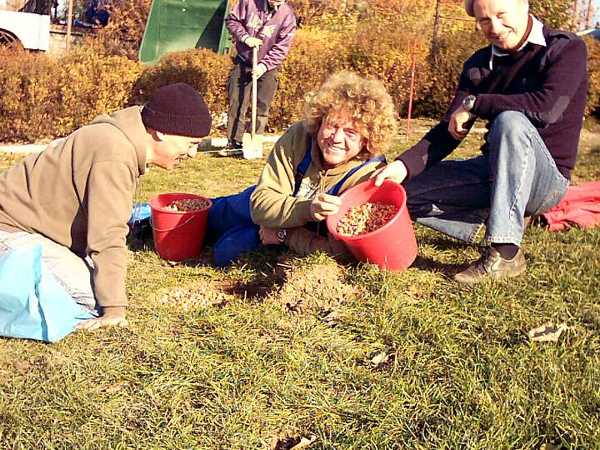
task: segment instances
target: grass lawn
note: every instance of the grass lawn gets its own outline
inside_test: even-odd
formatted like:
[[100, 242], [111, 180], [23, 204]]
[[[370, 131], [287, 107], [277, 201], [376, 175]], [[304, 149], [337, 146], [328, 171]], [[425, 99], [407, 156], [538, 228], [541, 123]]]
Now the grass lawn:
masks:
[[[276, 251], [251, 254], [226, 271], [213, 268], [209, 250], [190, 264], [170, 266], [147, 247], [131, 251], [127, 284], [130, 301], [129, 328], [74, 334], [54, 345], [0, 338], [0, 448], [19, 449], [47, 448], [290, 449], [303, 438], [313, 441], [310, 449], [481, 449], [600, 448], [600, 229], [551, 233], [541, 227], [529, 227], [524, 243], [528, 264], [528, 274], [506, 282], [488, 282], [471, 288], [455, 284], [449, 276], [477, 257], [477, 248], [467, 247], [428, 229], [417, 227], [420, 257], [405, 273], [387, 273], [369, 265], [342, 267], [323, 254], [304, 258]], [[264, 162], [199, 155], [171, 172], [153, 168], [143, 179], [139, 200], [164, 191], [188, 191], [214, 196], [236, 192], [255, 181]], [[575, 181], [600, 179], [600, 135], [587, 132], [583, 135]], [[569, 327], [556, 344], [529, 342], [526, 331], [547, 322], [564, 323]], [[457, 156], [474, 155], [482, 135], [471, 136]], [[390, 156], [411, 144], [400, 137]], [[0, 161], [1, 169], [10, 163], [6, 155]]]

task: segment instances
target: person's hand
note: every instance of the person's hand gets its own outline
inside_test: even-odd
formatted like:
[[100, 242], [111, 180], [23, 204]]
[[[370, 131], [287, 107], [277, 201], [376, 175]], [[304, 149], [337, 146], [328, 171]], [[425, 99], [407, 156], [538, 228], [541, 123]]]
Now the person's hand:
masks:
[[465, 138], [468, 133], [470, 127], [475, 118], [476, 117], [461, 106], [453, 112], [450, 118], [448, 129], [453, 138], [457, 140], [461, 140]]
[[375, 171], [371, 176], [371, 178], [374, 178], [374, 183], [377, 187], [381, 186], [384, 180], [388, 179], [395, 182], [399, 184], [404, 181], [408, 174], [407, 168], [403, 162], [399, 160], [397, 160], [388, 164], [384, 167]]
[[279, 240], [277, 236], [278, 229], [267, 228], [261, 226], [259, 230], [259, 236], [263, 245], [275, 245], [280, 244]]
[[255, 37], [249, 36], [242, 42], [251, 48], [258, 47], [263, 44], [263, 41], [260, 39]]
[[252, 74], [256, 76], [256, 79], [260, 79], [263, 74], [267, 71], [267, 68], [265, 64], [261, 63], [260, 63], [256, 66], [256, 70], [254, 74]]
[[311, 218], [315, 221], [320, 221], [324, 220], [328, 216], [333, 215], [337, 213], [342, 203], [340, 197], [331, 195], [324, 193], [319, 193], [312, 201], [310, 207], [310, 212]]
[[103, 316], [93, 319], [85, 320], [76, 325], [76, 329], [82, 330], [93, 331], [101, 328], [117, 326], [122, 327], [128, 327], [128, 322], [125, 317], [125, 307], [108, 307], [103, 309]]

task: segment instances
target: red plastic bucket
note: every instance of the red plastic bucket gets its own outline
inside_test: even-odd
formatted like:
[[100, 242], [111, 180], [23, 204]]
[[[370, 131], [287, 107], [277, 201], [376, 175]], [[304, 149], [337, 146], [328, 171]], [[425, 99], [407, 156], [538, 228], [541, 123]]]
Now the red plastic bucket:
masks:
[[[194, 194], [184, 193], [164, 193], [152, 198], [149, 202], [151, 210], [153, 234], [155, 249], [160, 257], [167, 260], [180, 261], [198, 256], [203, 246], [207, 226], [208, 210], [213, 203], [208, 198]], [[175, 211], [165, 208], [175, 200], [194, 199], [206, 200], [210, 203], [206, 209], [191, 211]]]
[[[327, 217], [326, 221], [329, 233], [337, 239], [342, 241], [357, 260], [373, 263], [384, 269], [392, 271], [401, 271], [409, 267], [417, 257], [418, 249], [413, 227], [406, 205], [406, 194], [404, 189], [401, 185], [387, 179], [379, 188], [375, 186], [372, 179], [353, 187], [341, 195], [342, 205], [337, 214]], [[371, 232], [356, 236], [348, 236], [340, 235], [337, 230], [338, 223], [350, 208], [366, 203], [367, 202], [376, 202], [394, 205], [399, 209], [391, 220], [380, 228]]]

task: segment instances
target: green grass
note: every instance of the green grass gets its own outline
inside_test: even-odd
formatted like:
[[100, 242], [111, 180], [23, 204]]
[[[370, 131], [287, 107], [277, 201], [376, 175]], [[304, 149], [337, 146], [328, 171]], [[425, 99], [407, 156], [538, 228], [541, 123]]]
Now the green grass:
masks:
[[[193, 263], [171, 267], [148, 249], [131, 251], [127, 285], [130, 301], [130, 328], [93, 333], [76, 333], [53, 345], [6, 339], [0, 340], [0, 448], [181, 448], [236, 449], [289, 448], [302, 437], [317, 436], [310, 448], [337, 449], [463, 448], [476, 449], [539, 448], [545, 443], [567, 448], [600, 449], [600, 251], [600, 229], [551, 233], [540, 227], [529, 227], [524, 244], [529, 266], [527, 275], [507, 282], [488, 282], [475, 287], [462, 287], [448, 277], [477, 256], [477, 249], [464, 246], [420, 226], [417, 230], [421, 258], [403, 274], [386, 273], [366, 264], [341, 268], [324, 254], [303, 258], [275, 251], [247, 256], [228, 271], [213, 268], [208, 249]], [[191, 191], [213, 196], [236, 192], [255, 181], [263, 163], [199, 155], [171, 173], [153, 168], [143, 180], [139, 200], [164, 191]], [[577, 181], [600, 178], [600, 134], [584, 133], [576, 176]], [[546, 322], [565, 323], [570, 327], [557, 344], [528, 342], [526, 331]], [[474, 154], [481, 135], [470, 137], [459, 156]], [[400, 139], [391, 155], [411, 144]], [[381, 353], [387, 357], [379, 365], [372, 359]], [[10, 163], [5, 155], [0, 161], [3, 168]], [[302, 309], [288, 306], [301, 300]]]

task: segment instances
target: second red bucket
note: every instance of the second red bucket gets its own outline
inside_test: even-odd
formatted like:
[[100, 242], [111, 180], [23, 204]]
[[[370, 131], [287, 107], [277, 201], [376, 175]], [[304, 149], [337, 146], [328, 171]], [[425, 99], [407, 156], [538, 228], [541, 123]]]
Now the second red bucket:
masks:
[[[149, 202], [151, 209], [153, 234], [155, 249], [160, 257], [167, 260], [180, 261], [196, 257], [200, 254], [203, 245], [207, 227], [208, 211], [212, 203], [208, 198], [194, 194], [184, 193], [164, 193], [152, 198]], [[178, 211], [167, 207], [179, 200], [203, 200], [207, 206], [202, 209], [187, 211]]]
[[[412, 222], [406, 206], [406, 194], [404, 189], [400, 184], [387, 180], [378, 188], [371, 179], [353, 187], [341, 195], [342, 205], [337, 214], [328, 217], [326, 221], [329, 233], [337, 239], [342, 241], [357, 260], [373, 263], [384, 269], [392, 271], [400, 271], [409, 267], [417, 257], [418, 249]], [[337, 230], [338, 223], [351, 208], [368, 202], [394, 205], [398, 209], [392, 219], [378, 229], [371, 232], [355, 236], [340, 235]]]

